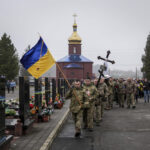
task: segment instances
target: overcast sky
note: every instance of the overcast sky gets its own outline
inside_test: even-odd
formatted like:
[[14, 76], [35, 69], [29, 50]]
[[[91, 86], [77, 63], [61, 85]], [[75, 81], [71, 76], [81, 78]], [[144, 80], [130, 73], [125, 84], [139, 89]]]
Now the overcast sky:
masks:
[[21, 57], [25, 49], [29, 44], [32, 46], [36, 43], [39, 37], [38, 32], [40, 33], [52, 54], [56, 60], [57, 60], [68, 54], [68, 38], [72, 33], [73, 18], [72, 16], [75, 12], [78, 16], [76, 20], [77, 20], [78, 29], [78, 33], [82, 39], [82, 54], [92, 60], [95, 65], [102, 62], [96, 59], [98, 55], [105, 57], [107, 49], [111, 50], [112, 54], [110, 55], [110, 59], [114, 59], [116, 62], [115, 66], [110, 65], [110, 69], [135, 70], [136, 66], [139, 69], [142, 65], [141, 56], [144, 52], [144, 48], [146, 43], [147, 37], [150, 32], [150, 0], [0, 0], [0, 36], [2, 36], [4, 32], [11, 36], [12, 41], [17, 49], [20, 57]]

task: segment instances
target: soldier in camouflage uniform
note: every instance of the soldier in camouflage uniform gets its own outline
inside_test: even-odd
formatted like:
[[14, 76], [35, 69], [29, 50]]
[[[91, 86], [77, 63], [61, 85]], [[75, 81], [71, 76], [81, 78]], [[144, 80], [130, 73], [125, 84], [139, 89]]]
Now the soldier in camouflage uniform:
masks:
[[118, 94], [119, 106], [123, 108], [124, 108], [124, 98], [125, 90], [125, 86], [122, 78], [120, 78], [118, 83], [118, 87], [117, 90]]
[[111, 85], [110, 87], [109, 82], [110, 76], [108, 75], [103, 76], [105, 77], [105, 84], [107, 85], [107, 89], [108, 89], [106, 94], [105, 92], [105, 105], [104, 106], [105, 110], [110, 110], [110, 104], [109, 97], [111, 94], [111, 89], [110, 91]]
[[127, 108], [128, 107], [129, 109], [131, 104], [133, 109], [137, 106], [135, 106], [135, 101], [134, 97], [136, 89], [135, 85], [131, 78], [129, 78], [125, 84], [126, 92]]
[[96, 95], [97, 91], [96, 87], [92, 84], [90, 79], [85, 79], [85, 83], [83, 88], [85, 95], [85, 99], [83, 107], [84, 107], [83, 112], [83, 116], [84, 128], [88, 128], [89, 131], [93, 131], [93, 121], [94, 113], [95, 101], [97, 94]]
[[107, 108], [109, 109], [113, 108], [114, 92], [114, 87], [113, 78], [110, 77], [109, 79], [108, 86], [109, 95], [108, 96], [108, 104]]
[[118, 96], [118, 86], [119, 82], [118, 79], [115, 79], [114, 82], [114, 101], [116, 101], [116, 105], [120, 104], [119, 103]]
[[[74, 87], [68, 91], [65, 97], [67, 99], [71, 99], [70, 108], [71, 113], [72, 111], [72, 117], [74, 121], [75, 125], [75, 131], [76, 129], [75, 137], [76, 137], [80, 136], [81, 132], [81, 127], [83, 114], [83, 110], [82, 108], [84, 101], [84, 95], [85, 95], [82, 88], [81, 87], [81, 82], [77, 80], [77, 81], [74, 82]], [[79, 102], [79, 100], [78, 102], [79, 99], [81, 103], [81, 106]], [[76, 99], [78, 98], [78, 100]], [[77, 95], [77, 98], [76, 97]]]
[[[101, 112], [101, 106], [102, 100], [98, 91], [97, 90], [97, 95], [95, 100], [95, 104], [94, 117], [94, 121], [95, 121], [97, 126], [101, 125], [100, 124], [101, 119], [102, 121]], [[98, 79], [95, 79], [94, 82], [95, 87], [96, 87]]]
[[100, 97], [101, 105], [101, 119], [102, 119], [104, 112], [104, 106], [106, 101], [108, 97], [108, 88], [105, 82], [103, 81], [106, 79], [102, 78], [101, 78], [98, 88], [98, 92]]

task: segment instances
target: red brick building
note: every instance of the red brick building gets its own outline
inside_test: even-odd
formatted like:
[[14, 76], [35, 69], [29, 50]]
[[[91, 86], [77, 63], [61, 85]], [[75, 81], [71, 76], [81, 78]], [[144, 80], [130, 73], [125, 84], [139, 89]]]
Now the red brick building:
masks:
[[[68, 42], [69, 42], [68, 47], [68, 55], [61, 59], [57, 61], [57, 62], [61, 68], [68, 79], [85, 79], [88, 75], [88, 77], [92, 77], [92, 66], [93, 62], [87, 58], [82, 55], [81, 50], [81, 43], [82, 39], [80, 37], [77, 32], [77, 25], [75, 22], [73, 25], [73, 32], [71, 36], [69, 37]], [[63, 78], [62, 74], [61, 73], [57, 67], [56, 72], [56, 77], [59, 78]]]

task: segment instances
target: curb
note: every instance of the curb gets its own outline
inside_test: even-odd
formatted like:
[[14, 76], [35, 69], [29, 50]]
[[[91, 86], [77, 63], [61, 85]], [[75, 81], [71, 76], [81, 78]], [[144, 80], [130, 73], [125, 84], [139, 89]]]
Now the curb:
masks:
[[65, 122], [68, 116], [70, 111], [69, 108], [68, 108], [61, 120], [60, 120], [54, 129], [50, 134], [40, 149], [41, 150], [49, 150], [51, 146], [53, 141], [57, 135], [59, 131]]

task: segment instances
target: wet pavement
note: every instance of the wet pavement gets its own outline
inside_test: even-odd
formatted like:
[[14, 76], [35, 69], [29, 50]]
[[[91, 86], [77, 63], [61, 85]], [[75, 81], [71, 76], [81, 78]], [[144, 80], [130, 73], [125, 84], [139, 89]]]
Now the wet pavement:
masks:
[[[8, 150], [40, 150], [43, 145], [46, 141], [49, 136], [56, 136], [51, 134], [56, 128], [57, 125], [60, 124], [60, 120], [61, 120], [68, 109], [69, 105], [69, 101], [66, 101], [62, 109], [55, 109], [53, 114], [51, 115], [50, 119], [51, 120], [47, 122], [43, 122], [35, 123], [34, 122], [33, 127], [31, 127], [28, 133], [24, 135], [18, 137], [14, 137], [11, 143], [10, 149]], [[46, 149], [41, 149], [44, 150]]]
[[150, 150], [150, 104], [145, 104], [143, 99], [141, 99], [137, 105], [136, 109], [119, 108], [116, 104], [113, 109], [109, 111], [105, 111], [103, 122], [102, 122], [100, 127], [94, 126], [94, 130], [95, 131], [91, 132], [84, 130], [83, 129], [82, 134], [81, 138], [74, 138], [74, 128], [73, 121], [71, 118], [71, 114], [69, 117], [66, 123], [52, 145], [51, 150], [105, 150]]

